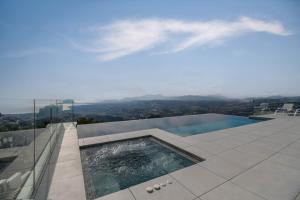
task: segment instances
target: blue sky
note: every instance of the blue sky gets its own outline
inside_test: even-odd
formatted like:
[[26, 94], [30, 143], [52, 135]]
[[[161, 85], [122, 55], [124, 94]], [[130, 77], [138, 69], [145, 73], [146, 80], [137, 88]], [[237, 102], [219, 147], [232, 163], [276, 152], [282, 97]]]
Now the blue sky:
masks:
[[242, 1], [200, 1], [196, 0], [184, 1], [165, 0], [141, 1], [137, 0], [109, 1], [27, 1], [1, 0], [0, 8], [0, 98], [69, 98], [93, 100], [111, 99], [150, 94], [177, 95], [205, 95], [214, 94], [238, 97], [280, 95], [300, 95], [300, 57], [300, 2], [296, 0]]

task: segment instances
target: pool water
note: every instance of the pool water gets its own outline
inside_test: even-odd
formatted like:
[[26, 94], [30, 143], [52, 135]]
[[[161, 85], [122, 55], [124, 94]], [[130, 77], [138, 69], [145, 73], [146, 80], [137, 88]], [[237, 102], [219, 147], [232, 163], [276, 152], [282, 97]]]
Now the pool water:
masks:
[[152, 137], [140, 138], [104, 144], [92, 147], [81, 149], [81, 154], [87, 199], [92, 199], [106, 195], [152, 179], [194, 164], [197, 162], [202, 161], [201, 159], [197, 160], [164, 144]]
[[163, 129], [165, 130], [172, 133], [182, 136], [187, 136], [205, 133], [209, 132], [214, 131], [241, 126], [249, 124], [250, 124], [256, 123], [264, 120], [260, 119], [251, 119], [247, 117], [236, 116], [228, 115], [223, 115], [222, 117], [214, 118], [207, 118], [201, 122], [194, 124], [184, 126], [174, 127]]
[[125, 121], [115, 122], [101, 123], [85, 125], [80, 125], [77, 127], [79, 138], [91, 137], [96, 136], [114, 134], [125, 132], [137, 131], [155, 128], [162, 129], [181, 136], [187, 136], [192, 135], [229, 128], [250, 124], [262, 121], [267, 119], [256, 120], [245, 117], [237, 116], [210, 113], [206, 114], [192, 115], [171, 117], [136, 120]]

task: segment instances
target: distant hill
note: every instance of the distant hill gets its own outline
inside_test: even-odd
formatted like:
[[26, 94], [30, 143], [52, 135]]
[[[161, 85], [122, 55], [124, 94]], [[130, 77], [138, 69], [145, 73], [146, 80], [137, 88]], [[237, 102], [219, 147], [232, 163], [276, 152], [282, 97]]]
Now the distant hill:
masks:
[[174, 96], [164, 96], [160, 94], [155, 94], [157, 95], [147, 95], [136, 97], [122, 98], [124, 99], [118, 100], [114, 100], [104, 101], [102, 102], [109, 103], [117, 103], [135, 101], [149, 101], [158, 100], [179, 101], [241, 101], [245, 102], [253, 100], [259, 100], [264, 101], [262, 100], [270, 101], [274, 100], [277, 102], [299, 102], [300, 100], [300, 96], [290, 96], [292, 97], [284, 96], [279, 96], [260, 97], [240, 98], [232, 98], [219, 95], [208, 95], [204, 96], [198, 95], [194, 95]]
[[293, 96], [289, 97], [281, 96], [271, 96], [267, 97], [258, 97], [252, 98], [253, 100], [268, 101], [272, 101], [285, 103], [292, 102], [290, 103], [295, 102], [299, 102], [300, 100], [300, 96]]
[[159, 94], [155, 95], [145, 95], [137, 97], [130, 97], [121, 99], [120, 101], [140, 101], [155, 100], [167, 100], [169, 97], [164, 96]]
[[170, 97], [169, 96], [168, 100], [174, 100], [191, 101], [224, 101], [233, 100], [235, 99], [228, 98], [223, 96], [213, 95], [204, 96], [192, 95], [185, 95], [187, 96]]
[[[162, 100], [166, 100], [183, 101], [220, 101], [235, 100], [232, 98], [228, 98], [223, 96], [215, 95], [209, 95], [205, 96], [195, 95], [175, 96], [165, 96], [158, 94], [156, 95], [147, 95], [136, 97], [131, 97], [122, 99], [116, 102], [118, 102], [127, 101], [125, 102], [132, 101], [143, 101]], [[114, 102], [112, 101], [111, 101], [109, 102]], [[107, 102], [106, 100], [105, 102]]]

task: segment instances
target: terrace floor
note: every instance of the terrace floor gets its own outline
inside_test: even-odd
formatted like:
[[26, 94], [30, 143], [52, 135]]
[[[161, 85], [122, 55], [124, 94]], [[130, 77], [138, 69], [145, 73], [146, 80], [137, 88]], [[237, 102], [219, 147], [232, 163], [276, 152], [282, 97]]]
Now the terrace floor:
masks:
[[[55, 199], [85, 199], [85, 193], [79, 147], [89, 145], [124, 139], [151, 135], [207, 160], [194, 165], [128, 188], [112, 194], [98, 198], [97, 200], [200, 200], [267, 200], [295, 200], [300, 191], [300, 117], [295, 117], [283, 115], [267, 115], [267, 117], [275, 119], [254, 124], [186, 137], [181, 137], [159, 129], [154, 129], [78, 139], [76, 128], [70, 123], [64, 124], [66, 130], [63, 137], [58, 157], [53, 164], [54, 172], [48, 198]], [[151, 193], [147, 193], [144, 188], [168, 181], [173, 183]]]

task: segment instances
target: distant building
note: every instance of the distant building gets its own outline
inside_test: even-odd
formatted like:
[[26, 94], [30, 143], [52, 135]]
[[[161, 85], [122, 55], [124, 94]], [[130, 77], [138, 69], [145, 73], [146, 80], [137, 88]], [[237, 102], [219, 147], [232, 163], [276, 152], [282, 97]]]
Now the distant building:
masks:
[[64, 104], [66, 103], [62, 104], [62, 111], [67, 111], [72, 109], [72, 104]]

